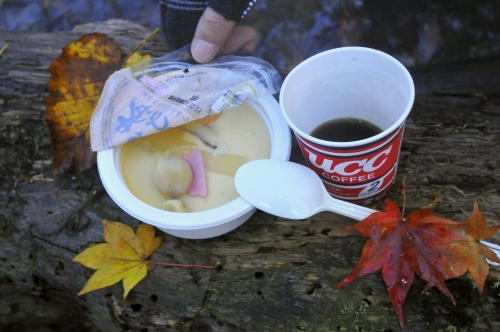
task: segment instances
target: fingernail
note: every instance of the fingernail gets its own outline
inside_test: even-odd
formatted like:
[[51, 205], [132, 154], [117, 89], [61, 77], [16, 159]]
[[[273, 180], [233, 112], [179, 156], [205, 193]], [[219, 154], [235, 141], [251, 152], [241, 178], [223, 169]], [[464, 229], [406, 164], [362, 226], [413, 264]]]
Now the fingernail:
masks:
[[197, 62], [201, 63], [205, 63], [209, 62], [213, 59], [217, 52], [220, 46], [210, 43], [203, 40], [198, 39], [193, 42], [191, 51], [193, 57]]

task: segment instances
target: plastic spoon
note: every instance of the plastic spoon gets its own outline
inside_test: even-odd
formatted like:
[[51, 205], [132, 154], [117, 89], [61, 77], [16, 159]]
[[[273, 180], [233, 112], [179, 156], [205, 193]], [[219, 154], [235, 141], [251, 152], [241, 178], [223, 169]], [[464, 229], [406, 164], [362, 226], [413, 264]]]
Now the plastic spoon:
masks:
[[263, 159], [250, 162], [245, 164], [239, 168], [235, 176], [235, 186], [241, 197], [252, 205], [270, 214], [290, 219], [305, 219], [320, 212], [329, 211], [358, 220], [361, 220], [376, 211], [371, 209], [356, 205], [333, 198], [329, 195], [317, 174], [309, 168], [302, 165], [286, 161], [278, 160]]
[[[302, 165], [286, 161], [278, 160], [263, 159], [246, 163], [237, 170], [235, 177], [235, 187], [241, 197], [252, 205], [265, 212], [281, 217], [291, 219], [305, 219], [320, 212], [329, 211], [358, 220], [362, 220], [376, 211], [368, 208], [339, 200], [330, 196], [318, 175], [309, 168]], [[500, 246], [484, 241], [480, 241], [496, 253], [500, 259]], [[494, 266], [498, 264], [487, 261]]]

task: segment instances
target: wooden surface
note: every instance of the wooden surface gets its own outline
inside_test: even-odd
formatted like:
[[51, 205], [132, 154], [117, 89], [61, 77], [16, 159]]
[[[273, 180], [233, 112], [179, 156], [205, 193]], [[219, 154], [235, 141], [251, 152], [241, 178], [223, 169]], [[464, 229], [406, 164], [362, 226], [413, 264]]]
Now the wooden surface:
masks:
[[[66, 44], [77, 39], [85, 32], [100, 31], [116, 38], [126, 54], [149, 32], [130, 22], [114, 20], [106, 23], [78, 27], [73, 32], [42, 34], [0, 32], [0, 48], [8, 42], [8, 47], [0, 57], [0, 209], [0, 331], [28, 331], [28, 326], [50, 331], [401, 331], [380, 273], [368, 275], [340, 289], [334, 288], [355, 265], [360, 256], [365, 239], [354, 232], [344, 230], [353, 220], [324, 212], [306, 220], [293, 221], [258, 212], [238, 229], [220, 237], [204, 240], [184, 240], [158, 231], [164, 242], [150, 260], [211, 265], [219, 261], [223, 266], [218, 270], [154, 267], [124, 301], [121, 283], [80, 297], [76, 295], [94, 271], [71, 261], [76, 254], [97, 243], [103, 242], [101, 219], [117, 220], [136, 228], [140, 223], [116, 206], [102, 187], [96, 168], [79, 175], [66, 174], [50, 182], [50, 143], [44, 121], [46, 85], [50, 77], [47, 69]], [[490, 225], [500, 223], [500, 84], [500, 58], [480, 60], [412, 69], [418, 92], [414, 107], [407, 122], [396, 184], [387, 197], [402, 205], [401, 180], [407, 177], [407, 212], [431, 203], [437, 193], [441, 199], [432, 213], [459, 221], [464, 221], [476, 201]], [[405, 331], [500, 331], [500, 268], [492, 268], [482, 297], [467, 276], [446, 282], [458, 302], [455, 306], [443, 295], [434, 289], [422, 295], [425, 282], [416, 279], [404, 305]], [[142, 49], [156, 57], [167, 51], [160, 39], [156, 38]], [[301, 163], [305, 162], [294, 141], [291, 160]], [[500, 243], [498, 235], [492, 242]]]

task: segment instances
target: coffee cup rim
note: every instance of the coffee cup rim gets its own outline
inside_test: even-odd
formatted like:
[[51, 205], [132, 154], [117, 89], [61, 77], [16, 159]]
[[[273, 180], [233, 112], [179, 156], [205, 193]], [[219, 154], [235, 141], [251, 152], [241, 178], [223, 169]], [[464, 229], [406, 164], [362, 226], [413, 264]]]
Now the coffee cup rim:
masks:
[[[304, 138], [313, 143], [324, 146], [344, 148], [345, 147], [350, 147], [366, 145], [380, 140], [392, 133], [404, 123], [410, 112], [413, 106], [415, 97], [415, 88], [413, 80], [409, 72], [405, 66], [395, 58], [386, 53], [375, 49], [364, 47], [342, 47], [325, 51], [317, 54], [305, 60], [295, 67], [286, 77], [282, 85], [279, 102], [282, 114], [288, 124], [294, 133]], [[398, 119], [389, 127], [378, 134], [362, 140], [343, 142], [329, 141], [316, 138], [306, 133], [297, 127], [291, 120], [285, 110], [283, 96], [283, 92], [289, 84], [293, 84], [292, 80], [294, 74], [312, 62], [324, 57], [331, 56], [332, 54], [344, 52], [354, 52], [352, 51], [372, 53], [387, 59], [401, 70], [407, 79], [409, 87], [409, 94], [405, 109]]]

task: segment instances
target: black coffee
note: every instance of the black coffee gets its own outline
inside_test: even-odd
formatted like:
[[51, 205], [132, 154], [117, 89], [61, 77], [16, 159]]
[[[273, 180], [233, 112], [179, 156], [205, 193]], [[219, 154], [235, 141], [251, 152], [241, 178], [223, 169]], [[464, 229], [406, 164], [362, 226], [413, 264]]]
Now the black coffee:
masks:
[[320, 125], [313, 130], [310, 135], [318, 139], [336, 142], [347, 142], [365, 139], [377, 135], [383, 131], [377, 126], [367, 121], [356, 118], [341, 118], [328, 121]]

